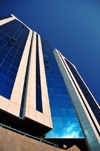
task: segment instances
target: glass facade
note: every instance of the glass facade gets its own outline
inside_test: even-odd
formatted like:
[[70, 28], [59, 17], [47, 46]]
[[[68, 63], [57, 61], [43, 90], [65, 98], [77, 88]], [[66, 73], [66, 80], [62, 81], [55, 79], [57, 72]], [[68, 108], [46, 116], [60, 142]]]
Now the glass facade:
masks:
[[[85, 97], [88, 101], [88, 103], [90, 106], [94, 114], [97, 119], [99, 124], [100, 124], [100, 116], [99, 115], [100, 111], [99, 107], [98, 107], [90, 93], [83, 82], [78, 73], [70, 62], [65, 59], [66, 62], [74, 76], [74, 77], [76, 80], [81, 89], [81, 90], [83, 93]], [[100, 137], [100, 133], [91, 115], [91, 114], [86, 106], [86, 105], [80, 93], [79, 93], [81, 97], [81, 99], [82, 99], [85, 106], [92, 120], [99, 135]], [[76, 88], [77, 88], [77, 87], [75, 84]]]
[[10, 98], [14, 84], [18, 69], [25, 45], [29, 32], [29, 31], [23, 24], [16, 20], [14, 20], [12, 21], [7, 23], [1, 26], [0, 27], [0, 95], [8, 99], [10, 99]]
[[47, 83], [49, 98], [50, 102], [51, 114], [52, 118], [53, 128], [49, 133], [47, 133], [45, 137], [48, 138], [82, 138], [84, 137], [82, 131], [72, 104], [68, 93], [63, 79], [57, 64], [55, 59], [51, 48], [48, 41], [44, 40], [42, 40], [43, 57], [44, 57], [45, 70]]

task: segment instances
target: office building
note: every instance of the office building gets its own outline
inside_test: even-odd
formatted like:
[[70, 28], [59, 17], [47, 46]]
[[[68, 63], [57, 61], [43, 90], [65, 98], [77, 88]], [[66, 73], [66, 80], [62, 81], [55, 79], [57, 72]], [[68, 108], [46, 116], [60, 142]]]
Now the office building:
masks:
[[45, 140], [46, 139], [52, 142], [55, 142], [62, 146], [62, 144], [69, 144], [69, 147], [75, 144], [81, 149], [87, 146], [89, 150], [100, 150], [100, 108], [93, 96], [78, 72], [75, 66], [68, 60], [56, 49], [53, 51], [50, 46], [48, 41], [44, 40], [41, 41], [40, 35], [34, 31], [34, 32], [17, 18], [13, 15], [2, 17], [0, 19], [0, 83], [0, 122], [10, 125], [15, 128], [18, 128], [30, 134], [37, 136], [45, 136]]
[[17, 127], [22, 130], [37, 136], [40, 136], [46, 133], [50, 130], [52, 129], [52, 125], [50, 109], [45, 76], [45, 72], [43, 64], [43, 59], [41, 42], [40, 35], [35, 32], [33, 34], [33, 31], [21, 22], [15, 17], [15, 16], [11, 15], [0, 21], [0, 65], [1, 63], [0, 70], [0, 109], [1, 115], [0, 113], [1, 122], [7, 124], [11, 125], [16, 128]]

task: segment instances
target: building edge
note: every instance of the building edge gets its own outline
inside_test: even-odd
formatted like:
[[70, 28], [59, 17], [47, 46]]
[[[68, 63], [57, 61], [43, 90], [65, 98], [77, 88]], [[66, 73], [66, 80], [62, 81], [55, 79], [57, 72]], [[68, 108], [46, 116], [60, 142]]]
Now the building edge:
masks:
[[[84, 104], [83, 103], [83, 102], [79, 94], [79, 93], [76, 88], [74, 82], [75, 82], [75, 78], [73, 83], [73, 80], [72, 80], [70, 75], [71, 74], [72, 74], [70, 70], [67, 65], [66, 63], [67, 69], [66, 69], [65, 65], [64, 58], [60, 52], [59, 52], [56, 48], [53, 52], [58, 65], [60, 70], [65, 83], [67, 89], [69, 93], [71, 100], [76, 112], [78, 118], [82, 129], [86, 140], [87, 146], [90, 151], [98, 150], [99, 151], [100, 149], [100, 137], [97, 132], [92, 121]], [[99, 124], [98, 126], [98, 130], [100, 128]], [[61, 54], [62, 58], [60, 56]], [[69, 73], [70, 72], [70, 74]]]

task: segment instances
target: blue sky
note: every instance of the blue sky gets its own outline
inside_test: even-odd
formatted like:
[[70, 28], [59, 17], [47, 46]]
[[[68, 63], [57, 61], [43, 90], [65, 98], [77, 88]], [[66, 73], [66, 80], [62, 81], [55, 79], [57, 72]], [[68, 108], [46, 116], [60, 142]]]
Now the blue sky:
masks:
[[100, 58], [99, 60], [100, 54], [100, 1], [98, 0], [16, 0], [1, 0], [0, 3], [0, 16], [8, 15], [9, 14], [13, 14], [17, 17], [32, 29], [39, 33], [40, 34], [42, 39], [48, 39], [52, 48], [52, 49], [56, 48], [68, 59], [74, 64], [91, 91], [98, 102], [100, 105]]

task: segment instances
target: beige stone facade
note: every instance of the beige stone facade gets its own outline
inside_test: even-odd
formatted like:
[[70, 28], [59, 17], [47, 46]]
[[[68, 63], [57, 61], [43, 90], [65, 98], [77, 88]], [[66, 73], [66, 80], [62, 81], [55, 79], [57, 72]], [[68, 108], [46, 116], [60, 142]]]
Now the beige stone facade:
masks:
[[[0, 127], [0, 151], [64, 151], [64, 149], [61, 149], [45, 143], [39, 141], [28, 137], [22, 135], [17, 133], [4, 128]], [[74, 146], [66, 150], [69, 151], [81, 151], [77, 148], [78, 147], [74, 145]]]

